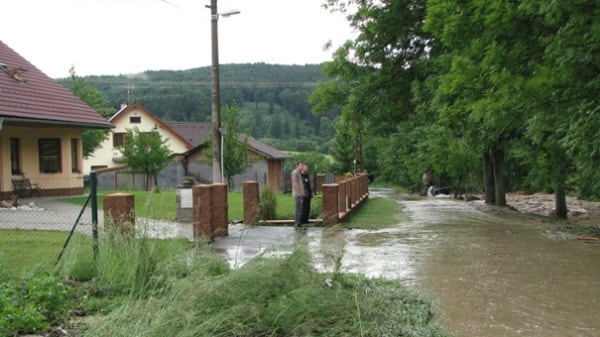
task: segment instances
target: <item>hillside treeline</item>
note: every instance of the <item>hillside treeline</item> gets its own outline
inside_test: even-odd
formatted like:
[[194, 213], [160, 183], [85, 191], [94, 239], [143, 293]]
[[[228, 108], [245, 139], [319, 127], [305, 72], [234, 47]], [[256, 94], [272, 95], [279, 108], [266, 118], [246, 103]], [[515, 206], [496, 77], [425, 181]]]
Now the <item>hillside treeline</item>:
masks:
[[[313, 150], [328, 151], [328, 141], [333, 138], [336, 118], [339, 114], [339, 109], [333, 108], [326, 113], [317, 116], [312, 114], [308, 98], [318, 82], [327, 80], [322, 71], [322, 65], [277, 65], [258, 63], [254, 64], [226, 64], [220, 66], [221, 96], [221, 106], [236, 104], [241, 122], [241, 132], [247, 133], [283, 149], [300, 151]], [[83, 76], [83, 81], [99, 90], [108, 100], [110, 105], [116, 113], [122, 103], [138, 102], [162, 120], [167, 121], [186, 121], [207, 122], [211, 120], [211, 67], [203, 67], [188, 70], [174, 71], [169, 70], [147, 71], [142, 73], [113, 76]], [[68, 87], [72, 86], [71, 79], [59, 79], [58, 81]]]

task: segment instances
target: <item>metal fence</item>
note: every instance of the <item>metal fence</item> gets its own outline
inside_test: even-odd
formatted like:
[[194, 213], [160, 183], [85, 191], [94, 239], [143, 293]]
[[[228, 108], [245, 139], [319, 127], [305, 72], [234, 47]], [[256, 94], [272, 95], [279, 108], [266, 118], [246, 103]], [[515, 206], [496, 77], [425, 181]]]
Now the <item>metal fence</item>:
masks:
[[[97, 254], [98, 222], [97, 204], [95, 198], [95, 176], [92, 176], [90, 193], [67, 196], [49, 196], [48, 194], [62, 194], [60, 186], [64, 186], [63, 191], [83, 191], [83, 180], [79, 178], [44, 178], [43, 182], [36, 182], [35, 178], [31, 178], [32, 184], [39, 186], [39, 190], [32, 193], [18, 193], [14, 190], [4, 192], [0, 201], [0, 266], [14, 264], [9, 259], [34, 259], [40, 252], [42, 243], [45, 254], [54, 254], [57, 260], [68, 243], [72, 235], [76, 233], [93, 239], [91, 249]], [[23, 242], [29, 243], [30, 247], [23, 248]], [[19, 246], [18, 255], [14, 252]]]

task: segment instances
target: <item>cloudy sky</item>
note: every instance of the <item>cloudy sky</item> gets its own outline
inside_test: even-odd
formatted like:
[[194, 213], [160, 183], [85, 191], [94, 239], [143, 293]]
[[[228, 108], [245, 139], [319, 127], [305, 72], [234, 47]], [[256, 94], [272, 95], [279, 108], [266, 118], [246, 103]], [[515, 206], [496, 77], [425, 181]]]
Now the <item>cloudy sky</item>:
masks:
[[[0, 39], [52, 78], [69, 77], [69, 67], [74, 66], [78, 75], [112, 75], [137, 73], [147, 70], [178, 70], [211, 65], [210, 18], [209, 0], [3, 0], [0, 9]], [[331, 60], [333, 50], [355, 34], [341, 13], [331, 13], [321, 7], [322, 0], [218, 0], [218, 10], [221, 14], [231, 10], [239, 10], [241, 14], [219, 19], [219, 53], [220, 63], [250, 63], [261, 62], [279, 64], [311, 64]], [[330, 40], [334, 48], [328, 50], [322, 49]]]

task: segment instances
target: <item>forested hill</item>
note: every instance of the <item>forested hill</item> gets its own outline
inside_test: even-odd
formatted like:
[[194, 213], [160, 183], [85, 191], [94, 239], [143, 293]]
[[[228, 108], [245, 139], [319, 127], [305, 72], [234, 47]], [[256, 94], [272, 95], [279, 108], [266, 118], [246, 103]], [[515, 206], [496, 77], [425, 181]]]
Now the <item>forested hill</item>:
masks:
[[[307, 100], [317, 82], [327, 80], [321, 70], [322, 64], [298, 65], [277, 65], [261, 63], [253, 64], [225, 64], [220, 66], [221, 94], [221, 105], [226, 106], [236, 102], [242, 121], [242, 131], [252, 134], [256, 138], [265, 139], [274, 145], [291, 150], [301, 150], [325, 143], [334, 135], [333, 121], [337, 113], [333, 112], [326, 116], [313, 116]], [[93, 86], [106, 96], [116, 113], [122, 103], [138, 102], [162, 120], [187, 121], [210, 121], [211, 111], [211, 66], [179, 71], [163, 70], [115, 76], [89, 76], [83, 77], [86, 83]], [[70, 79], [58, 79], [61, 84], [70, 87]], [[300, 136], [304, 139], [300, 142], [294, 140]]]

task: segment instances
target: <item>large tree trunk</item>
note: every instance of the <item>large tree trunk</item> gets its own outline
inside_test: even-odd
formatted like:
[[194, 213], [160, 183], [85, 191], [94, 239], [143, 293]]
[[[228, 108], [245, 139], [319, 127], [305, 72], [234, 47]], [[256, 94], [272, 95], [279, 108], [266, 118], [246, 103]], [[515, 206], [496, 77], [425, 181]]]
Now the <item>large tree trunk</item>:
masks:
[[566, 197], [564, 184], [561, 182], [557, 184], [557, 185], [555, 193], [555, 201], [556, 217], [566, 219], [568, 214], [568, 210], [566, 201]]
[[485, 204], [495, 204], [495, 193], [494, 178], [492, 160], [490, 150], [486, 149], [483, 154], [484, 181], [485, 197]]
[[494, 148], [492, 150], [493, 168], [494, 174], [495, 196], [495, 204], [498, 206], [507, 206], [506, 199], [506, 183], [505, 179], [504, 156], [504, 152], [502, 149]]

